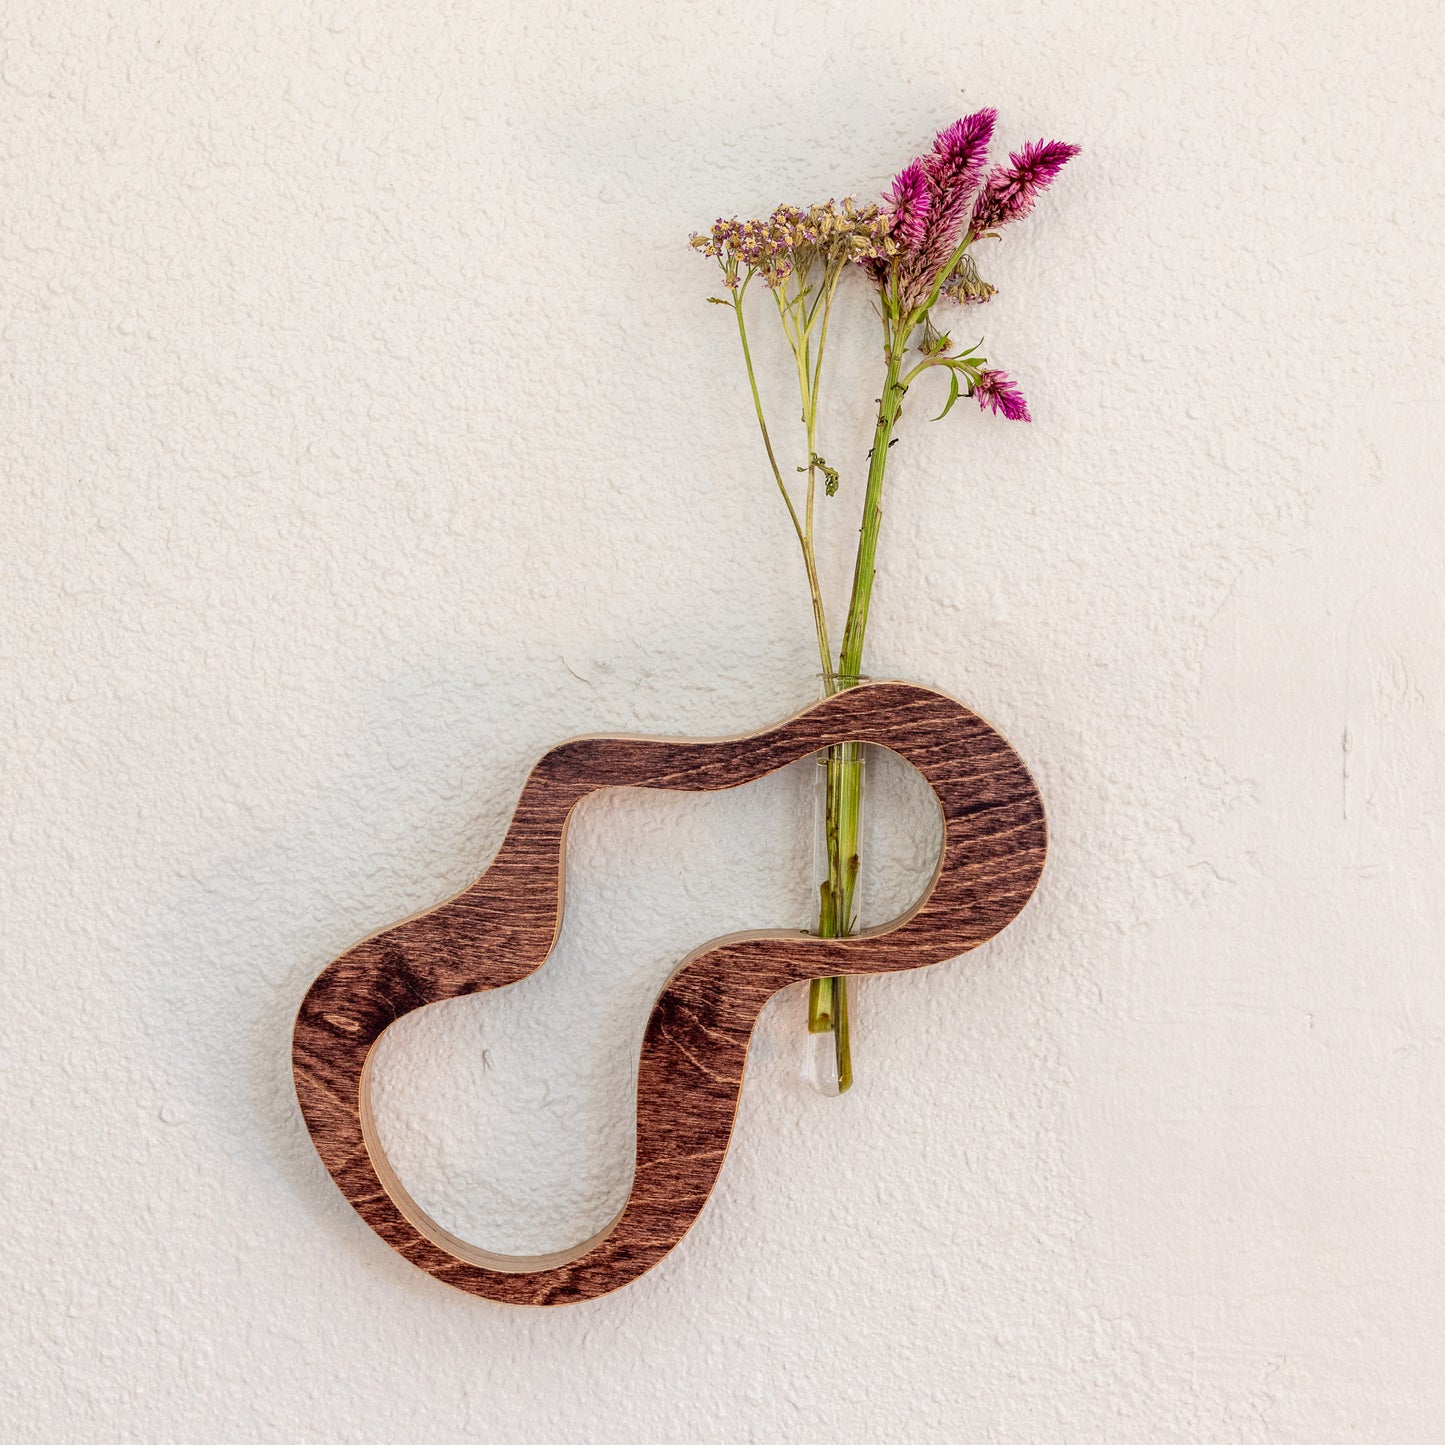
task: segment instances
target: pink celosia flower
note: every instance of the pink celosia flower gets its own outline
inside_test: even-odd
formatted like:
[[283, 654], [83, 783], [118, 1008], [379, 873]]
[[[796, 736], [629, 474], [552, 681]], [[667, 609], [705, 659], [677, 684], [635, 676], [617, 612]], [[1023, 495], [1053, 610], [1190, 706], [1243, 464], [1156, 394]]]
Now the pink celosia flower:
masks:
[[1054, 178], [1065, 163], [1079, 152], [1079, 146], [1061, 142], [1042, 140], [1036, 143], [1026, 143], [1019, 152], [1011, 153], [1008, 164], [997, 167], [986, 178], [973, 211], [970, 229], [980, 234], [1024, 217], [1032, 210], [1038, 195]]
[[947, 262], [958, 243], [986, 158], [997, 116], [994, 108], [986, 108], [958, 120], [938, 134], [931, 153], [922, 162], [929, 181], [930, 203], [923, 249], [925, 259], [935, 271]]
[[887, 209], [891, 218], [890, 235], [904, 250], [915, 250], [923, 243], [931, 206], [928, 177], [922, 160], [914, 160], [895, 177], [887, 197]]
[[914, 307], [925, 299], [960, 240], [986, 157], [998, 113], [990, 107], [961, 118], [937, 134], [931, 152], [915, 160], [894, 182], [895, 191], [906, 176], [912, 188], [920, 172], [925, 183], [926, 206], [920, 235], [906, 239], [893, 230], [900, 247], [899, 255], [887, 264], [873, 264], [868, 269], [880, 285], [889, 273], [896, 275], [904, 305]]
[[981, 410], [990, 410], [1010, 420], [1030, 422], [1031, 418], [1026, 401], [1021, 392], [1005, 371], [994, 369], [979, 372], [974, 388]]

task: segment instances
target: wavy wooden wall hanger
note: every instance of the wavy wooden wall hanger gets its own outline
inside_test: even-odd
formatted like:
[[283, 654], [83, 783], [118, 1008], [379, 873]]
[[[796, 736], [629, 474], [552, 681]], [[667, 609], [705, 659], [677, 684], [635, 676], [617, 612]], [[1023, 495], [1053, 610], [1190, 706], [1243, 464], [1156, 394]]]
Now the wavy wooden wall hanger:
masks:
[[[374, 1231], [420, 1269], [463, 1291], [512, 1304], [553, 1305], [595, 1298], [635, 1279], [672, 1250], [698, 1216], [716, 1180], [730, 1139], [751, 1032], [763, 1004], [776, 990], [811, 977], [898, 971], [947, 960], [988, 941], [1018, 915], [1037, 884], [1045, 857], [1046, 831], [1041, 798], [1023, 762], [1000, 734], [970, 710], [939, 692], [903, 682], [878, 682], [836, 694], [761, 732], [717, 740], [585, 736], [551, 748], [530, 774], [499, 852], [481, 878], [450, 900], [366, 939], [322, 970], [300, 1005], [293, 1038], [293, 1067], [300, 1106], [317, 1151], [343, 1194]], [[384, 1157], [370, 1106], [370, 1071], [376, 1043], [390, 1025], [416, 1008], [517, 982], [545, 963], [560, 928], [566, 827], [573, 808], [586, 795], [612, 785], [709, 792], [745, 784], [832, 744], [863, 740], [890, 748], [923, 773], [943, 812], [943, 841], [938, 867], [925, 896], [898, 920], [842, 940], [783, 930], [736, 933], [704, 944], [681, 961], [658, 994], [645, 1033], [639, 1061], [635, 1177], [627, 1202], [605, 1229], [571, 1249], [540, 1256], [508, 1256], [477, 1248], [440, 1227], [410, 1196]]]

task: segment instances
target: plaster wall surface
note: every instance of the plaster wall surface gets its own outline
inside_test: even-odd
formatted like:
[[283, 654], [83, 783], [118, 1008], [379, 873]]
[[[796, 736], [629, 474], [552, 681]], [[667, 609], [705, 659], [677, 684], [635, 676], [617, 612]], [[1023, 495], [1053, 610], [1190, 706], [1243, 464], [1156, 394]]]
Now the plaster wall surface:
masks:
[[[1436, 1445], [1445, 1438], [1445, 541], [1440, 14], [1432, 4], [1091, 3], [702, 5], [54, 4], [12, 0], [0, 25], [0, 356], [3, 360], [0, 1144], [0, 1436], [18, 1442], [966, 1442], [970, 1445]], [[534, 757], [576, 732], [731, 733], [777, 720], [814, 695], [817, 666], [796, 552], [757, 444], [730, 321], [686, 235], [719, 215], [878, 189], [944, 122], [994, 103], [1004, 146], [1051, 134], [1085, 145], [1033, 217], [979, 256], [1000, 295], [958, 322], [1027, 391], [1035, 422], [1016, 426], [917, 389], [895, 451], [871, 635], [871, 670], [938, 685], [994, 720], [1035, 769], [1051, 814], [1052, 856], [1035, 902], [1001, 938], [958, 962], [855, 986], [857, 1087], [829, 1101], [799, 1081], [804, 998], [789, 990], [762, 1014], [733, 1146], [714, 1198], [680, 1249], [626, 1291], [564, 1311], [514, 1311], [446, 1290], [388, 1251], [339, 1198], [302, 1129], [287, 1068], [291, 1017], [314, 973], [359, 937], [458, 890], [486, 864]], [[488, 1247], [539, 1251], [577, 1240], [611, 1216], [629, 1184], [633, 1056], [651, 997], [680, 955], [720, 931], [808, 922], [813, 786], [807, 763], [731, 795], [597, 797], [581, 809], [569, 858], [570, 915], [552, 963], [515, 989], [411, 1017], [386, 1040], [377, 1078], [381, 1127], [406, 1182], [448, 1226]], [[825, 584], [845, 587], [879, 363], [861, 289], [838, 333], [824, 432], [844, 484], [822, 519]], [[883, 760], [868, 821], [875, 918], [917, 893], [936, 838], [915, 779]], [[758, 364], [792, 452], [783, 357], [763, 342]]]

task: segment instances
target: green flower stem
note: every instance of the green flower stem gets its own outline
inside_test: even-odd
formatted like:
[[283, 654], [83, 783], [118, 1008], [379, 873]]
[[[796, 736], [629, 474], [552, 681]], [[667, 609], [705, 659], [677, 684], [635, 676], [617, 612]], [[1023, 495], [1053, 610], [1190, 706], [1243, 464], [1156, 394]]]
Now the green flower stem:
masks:
[[[898, 420], [907, 383], [899, 378], [914, 317], [900, 322], [895, 307], [889, 306], [884, 315], [886, 372], [870, 458], [850, 604], [836, 674], [824, 677], [829, 693], [860, 682], [861, 663], [876, 566], [876, 551], [882, 516], [881, 500], [893, 430]], [[858, 837], [862, 780], [862, 745], [853, 743], [830, 748], [827, 761], [824, 819], [827, 878], [820, 886], [819, 935], [827, 937], [848, 937], [856, 927], [855, 898], [859, 870]], [[852, 1071], [846, 978], [835, 977], [812, 980], [809, 988], [809, 1032], [833, 1032], [840, 1093], [852, 1085]]]
[[937, 272], [932, 288], [923, 303], [914, 309], [905, 325], [904, 338], [905, 342], [917, 324], [926, 317], [937, 300], [944, 284], [976, 237], [976, 233], [970, 228], [965, 233], [946, 264]]
[[885, 347], [886, 371], [869, 463], [860, 534], [846, 623], [837, 671], [845, 679], [859, 676], [876, 568], [876, 551], [882, 516], [881, 498], [893, 430], [899, 416], [906, 387], [899, 379], [910, 325], [890, 324], [890, 318], [885, 315]]
[[[858, 547], [843, 640], [834, 666], [817, 570], [814, 542], [816, 475], [820, 465], [816, 441], [820, 382], [833, 296], [844, 267], [826, 272], [810, 306], [805, 285], [792, 297], [780, 286], [774, 293], [784, 333], [794, 354], [807, 447], [806, 488], [803, 517], [799, 516], [774, 452], [752, 360], [743, 308], [747, 282], [733, 291], [732, 299], [756, 416], [773, 476], [785, 503], [804, 558], [826, 695], [858, 683], [876, 568], [876, 553], [882, 517], [882, 495], [890, 447], [908, 385], [921, 368], [901, 377], [908, 341], [930, 302], [904, 315], [895, 295], [882, 297], [886, 369], [869, 462]], [[825, 937], [849, 937], [857, 927], [858, 839], [863, 768], [861, 744], [851, 743], [830, 747], [826, 760], [824, 816], [826, 877], [820, 884], [818, 935]], [[839, 1092], [852, 1086], [847, 980], [839, 976], [810, 981], [808, 1023], [810, 1033], [833, 1033]], [[811, 336], [818, 322], [818, 346], [814, 353]]]
[[833, 298], [843, 267], [839, 266], [824, 278], [821, 297], [815, 302], [809, 326], [821, 305], [822, 313], [816, 358], [810, 362], [810, 349], [806, 340], [799, 380], [807, 437], [808, 462], [805, 513], [805, 530], [811, 545], [814, 537], [814, 513], [818, 462], [817, 439], [818, 401]]
[[[850, 742], [829, 747], [825, 762], [825, 834], [827, 873], [820, 885], [818, 936], [847, 938], [857, 929], [856, 892], [859, 874], [858, 838], [863, 768], [862, 743]], [[808, 1031], [833, 1034], [839, 1093], [846, 1091], [852, 1082], [846, 977], [812, 979], [810, 984]]]
[[818, 646], [825, 676], [831, 669], [831, 655], [825, 611], [817, 572], [810, 512], [807, 530], [802, 526], [784, 480], [773, 449], [757, 382], [748, 339], [742, 303], [746, 287], [745, 282], [742, 288], [732, 293], [735, 314], [756, 416], [773, 476], [786, 506], [801, 548], [809, 587]]

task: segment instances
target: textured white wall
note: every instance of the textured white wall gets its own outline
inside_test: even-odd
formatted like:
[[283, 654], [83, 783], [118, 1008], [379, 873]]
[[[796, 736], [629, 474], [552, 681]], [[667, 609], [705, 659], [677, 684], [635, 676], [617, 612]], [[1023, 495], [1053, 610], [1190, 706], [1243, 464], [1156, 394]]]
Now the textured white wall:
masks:
[[[0, 32], [4, 390], [3, 1135], [4, 1437], [20, 1441], [415, 1441], [1383, 1442], [1428, 1445], [1445, 1438], [1445, 986], [1445, 708], [1439, 19], [1432, 4], [1130, 3], [692, 5], [10, 4]], [[875, 188], [944, 121], [994, 102], [1004, 139], [1074, 138], [1087, 150], [986, 269], [1002, 293], [976, 320], [1034, 405], [1031, 430], [968, 412], [903, 432], [874, 619], [874, 669], [945, 687], [996, 720], [1037, 770], [1055, 839], [1041, 893], [1016, 927], [970, 959], [857, 987], [859, 1086], [833, 1102], [797, 1082], [802, 999], [783, 995], [762, 1016], [735, 1143], [715, 1198], [681, 1249], [624, 1293], [565, 1311], [519, 1312], [445, 1290], [390, 1254], [339, 1199], [302, 1130], [287, 1071], [290, 1017], [314, 972], [356, 938], [465, 884], [490, 855], [530, 760], [576, 731], [721, 732], [771, 722], [813, 694], [807, 615], [788, 536], [758, 459], [727, 320], [685, 235], [717, 214]], [[719, 930], [799, 921], [808, 901], [810, 786], [802, 770], [711, 799], [615, 795], [585, 805], [568, 874], [576, 905], [554, 963], [516, 991], [407, 1020], [382, 1061], [383, 1124], [407, 1178], [445, 1219], [486, 1245], [546, 1248], [602, 1222], [627, 1187], [631, 1059], [650, 997], [679, 954]], [[826, 541], [831, 584], [843, 581], [875, 376], [869, 327], [842, 337], [828, 449], [847, 476]], [[927, 830], [895, 769], [875, 815], [882, 889], [903, 897], [927, 864]]]

